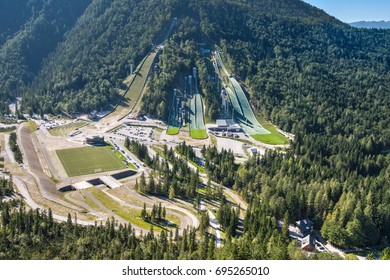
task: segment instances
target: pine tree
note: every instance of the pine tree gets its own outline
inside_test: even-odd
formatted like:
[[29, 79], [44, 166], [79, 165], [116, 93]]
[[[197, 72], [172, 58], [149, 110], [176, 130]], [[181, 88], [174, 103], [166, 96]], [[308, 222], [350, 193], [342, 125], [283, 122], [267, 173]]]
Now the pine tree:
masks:
[[141, 177], [140, 183], [139, 186], [140, 192], [143, 193], [146, 191], [146, 180], [144, 172], [142, 172]]
[[148, 181], [147, 187], [145, 191], [147, 193], [155, 193], [155, 188], [156, 190], [155, 183], [153, 176], [152, 174], [149, 178], [149, 183]]
[[194, 208], [198, 210], [199, 212], [200, 208], [200, 205], [201, 201], [199, 193], [198, 193], [194, 201]]
[[175, 195], [175, 191], [172, 185], [169, 190], [169, 199], [172, 200], [174, 199]]
[[288, 232], [289, 224], [289, 216], [288, 211], [286, 211], [284, 216], [282, 230], [282, 236], [286, 238], [290, 237], [289, 236]]
[[211, 235], [209, 239], [209, 243], [208, 247], [207, 258], [209, 260], [211, 260], [215, 258], [215, 239], [214, 235]]
[[67, 218], [67, 223], [70, 228], [72, 225], [72, 220], [71, 215], [69, 212]]
[[124, 145], [128, 150], [130, 146], [130, 142], [129, 137], [126, 137], [124, 143]]
[[380, 259], [381, 260], [390, 260], [390, 247], [388, 247], [384, 249], [381, 254]]
[[158, 206], [158, 220], [162, 220], [162, 210], [161, 201]]
[[148, 214], [146, 208], [146, 203], [144, 203], [143, 208], [141, 212], [141, 218], [145, 221], [149, 219], [148, 216]]
[[165, 221], [166, 219], [166, 209], [164, 205], [162, 212], [162, 217]]

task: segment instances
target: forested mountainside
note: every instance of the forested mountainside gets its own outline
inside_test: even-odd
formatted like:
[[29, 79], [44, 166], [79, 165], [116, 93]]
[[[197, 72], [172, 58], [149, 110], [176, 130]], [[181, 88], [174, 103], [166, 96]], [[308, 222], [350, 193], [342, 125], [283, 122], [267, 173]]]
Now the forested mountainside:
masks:
[[[389, 96], [390, 74], [390, 31], [353, 28], [298, 0], [215, 0], [211, 1], [181, 0], [150, 1], [120, 0], [94, 0], [57, 47], [46, 59], [31, 84], [24, 87], [7, 87], [9, 96], [24, 95], [23, 110], [58, 113], [64, 110], [73, 113], [99, 109], [107, 103], [115, 101], [120, 87], [129, 70], [129, 62], [138, 63], [151, 48], [151, 43], [160, 43], [173, 17], [178, 17], [178, 23], [170, 40], [165, 46], [159, 59], [160, 72], [152, 77], [142, 110], [146, 113], [165, 119], [173, 85], [177, 82], [180, 71], [187, 71], [195, 63], [201, 70], [200, 75], [207, 113], [210, 118], [217, 108], [213, 85], [207, 78], [207, 67], [199, 52], [200, 41], [219, 51], [236, 77], [248, 86], [251, 102], [258, 113], [284, 130], [295, 133], [296, 137], [285, 154], [269, 152], [262, 158], [254, 158], [234, 170], [213, 150], [206, 152], [210, 177], [238, 191], [251, 204], [244, 222], [244, 233], [240, 238], [229, 240], [221, 251], [221, 258], [293, 258], [288, 249], [289, 241], [276, 230], [277, 220], [293, 221], [307, 217], [314, 220], [316, 229], [321, 229], [325, 238], [342, 247], [388, 245], [390, 234], [390, 100]], [[12, 81], [2, 74], [4, 81]]]
[[78, 18], [84, 11], [91, 0], [75, 0], [65, 1], [55, 0], [51, 1], [45, 0], [26, 0], [6, 1], [4, 0], [0, 2], [0, 74], [0, 110], [5, 113], [7, 109], [5, 102], [16, 96], [21, 96], [30, 92], [29, 85], [34, 79], [38, 73], [44, 60], [57, 46], [63, 39], [64, 34], [71, 29]]
[[35, 111], [41, 109], [45, 112], [59, 112], [63, 110], [70, 113], [83, 112], [104, 108], [109, 104], [115, 104], [119, 95], [118, 88], [122, 87], [123, 79], [129, 74], [131, 62], [137, 65], [152, 48], [152, 43], [156, 44], [161, 42], [168, 30], [173, 17], [172, 8], [168, 5], [164, 5], [163, 1], [147, 1], [104, 0], [100, 1], [93, 1], [74, 27], [67, 35], [64, 42], [60, 45], [44, 65], [39, 75], [33, 83], [31, 88], [34, 95], [26, 96], [26, 106], [31, 105]]

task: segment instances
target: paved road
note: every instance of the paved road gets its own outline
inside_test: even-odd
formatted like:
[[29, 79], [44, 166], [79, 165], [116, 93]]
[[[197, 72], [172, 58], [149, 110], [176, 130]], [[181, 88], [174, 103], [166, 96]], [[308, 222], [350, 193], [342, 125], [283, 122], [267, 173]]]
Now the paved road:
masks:
[[72, 209], [76, 211], [80, 211], [83, 210], [79, 208], [62, 200], [60, 194], [57, 190], [56, 185], [44, 172], [35, 149], [31, 135], [28, 129], [22, 124], [17, 131], [18, 141], [21, 151], [22, 151], [25, 165], [26, 168], [29, 172], [35, 179], [38, 185], [40, 192], [43, 197], [47, 199], [55, 202], [68, 208]]
[[[133, 194], [141, 203], [145, 203], [148, 205], [161, 203], [161, 205], [167, 209], [167, 214], [173, 215], [177, 217], [181, 220], [181, 224], [180, 228], [183, 229], [191, 226], [196, 228], [199, 227], [199, 222], [198, 218], [189, 211], [183, 208], [177, 206], [173, 204], [168, 200], [164, 200], [154, 197], [144, 197], [127, 188], [127, 190]], [[143, 207], [132, 203], [126, 202], [115, 196], [109, 193], [107, 189], [102, 191], [111, 198], [120, 204], [126, 206], [140, 210], [144, 208]], [[152, 210], [152, 207], [147, 207], [147, 210]], [[183, 213], [180, 215], [178, 212]]]
[[238, 196], [235, 192], [228, 188], [224, 187], [223, 186], [223, 190], [226, 194], [227, 192], [228, 197], [232, 199], [235, 204], [240, 205], [240, 207], [241, 209], [246, 211], [247, 209], [247, 203]]
[[104, 221], [107, 219], [107, 216], [102, 215], [101, 213], [95, 210], [91, 207], [88, 204], [76, 199], [72, 198], [72, 194], [74, 193], [67, 193], [65, 196], [65, 198], [76, 205], [77, 205], [84, 208], [92, 214], [97, 216], [99, 218]]
[[[91, 194], [87, 191], [83, 190], [81, 190], [81, 193], [89, 198], [95, 204], [111, 217], [115, 217], [113, 218], [123, 224], [125, 224], [129, 223], [129, 222], [117, 215], [110, 209], [105, 206]], [[140, 230], [141, 228], [132, 225], [133, 228]]]
[[43, 142], [40, 141], [41, 137], [45, 137], [44, 136], [42, 132], [38, 130], [37, 132], [36, 130], [36, 143], [37, 143], [39, 147], [36, 148], [39, 148], [41, 150], [44, 156], [44, 159], [49, 168], [50, 172], [54, 178], [58, 179], [60, 178], [56, 171], [56, 170], [47, 152], [47, 148], [46, 150], [43, 146], [42, 148]]
[[9, 136], [10, 135], [6, 134], [4, 139], [5, 141], [5, 149], [9, 159], [12, 162], [10, 163], [15, 163], [16, 165], [16, 159], [15, 161], [14, 155], [10, 147], [9, 142]]
[[216, 247], [219, 248], [221, 247], [222, 243], [221, 235], [220, 234], [219, 230], [219, 226], [217, 218], [215, 216], [212, 211], [208, 210], [210, 221], [210, 226], [214, 229], [216, 236]]
[[[49, 211], [46, 209], [38, 205], [31, 197], [27, 189], [26, 185], [23, 181], [23, 180], [18, 177], [14, 176], [13, 181], [17, 187], [19, 191], [20, 194], [24, 200], [33, 210], [38, 209]], [[65, 222], [67, 221], [68, 217], [61, 216], [53, 213], [53, 219], [58, 221]], [[93, 222], [89, 222], [77, 219], [77, 224], [84, 225], [94, 225], [94, 223]]]

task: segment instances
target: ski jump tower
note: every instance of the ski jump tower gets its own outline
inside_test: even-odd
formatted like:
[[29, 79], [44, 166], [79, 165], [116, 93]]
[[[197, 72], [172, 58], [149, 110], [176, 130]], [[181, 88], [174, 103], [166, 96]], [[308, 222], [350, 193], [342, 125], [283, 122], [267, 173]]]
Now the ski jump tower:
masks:
[[193, 94], [192, 81], [192, 77], [190, 74], [188, 78], [189, 80], [189, 84], [190, 96], [188, 97], [192, 98]]
[[197, 72], [197, 68], [195, 67], [193, 67], [193, 76], [195, 80], [195, 93], [198, 94], [199, 92], [198, 85]]

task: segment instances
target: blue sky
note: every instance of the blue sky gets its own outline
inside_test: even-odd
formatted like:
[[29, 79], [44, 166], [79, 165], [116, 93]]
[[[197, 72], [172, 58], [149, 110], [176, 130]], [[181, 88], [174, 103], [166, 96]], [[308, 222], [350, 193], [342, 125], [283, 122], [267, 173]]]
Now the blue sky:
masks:
[[364, 20], [368, 21], [372, 20], [377, 21], [383, 20], [390, 21], [390, 0], [304, 0], [304, 1], [317, 7], [323, 10], [327, 13], [337, 18], [342, 21], [347, 23]]

